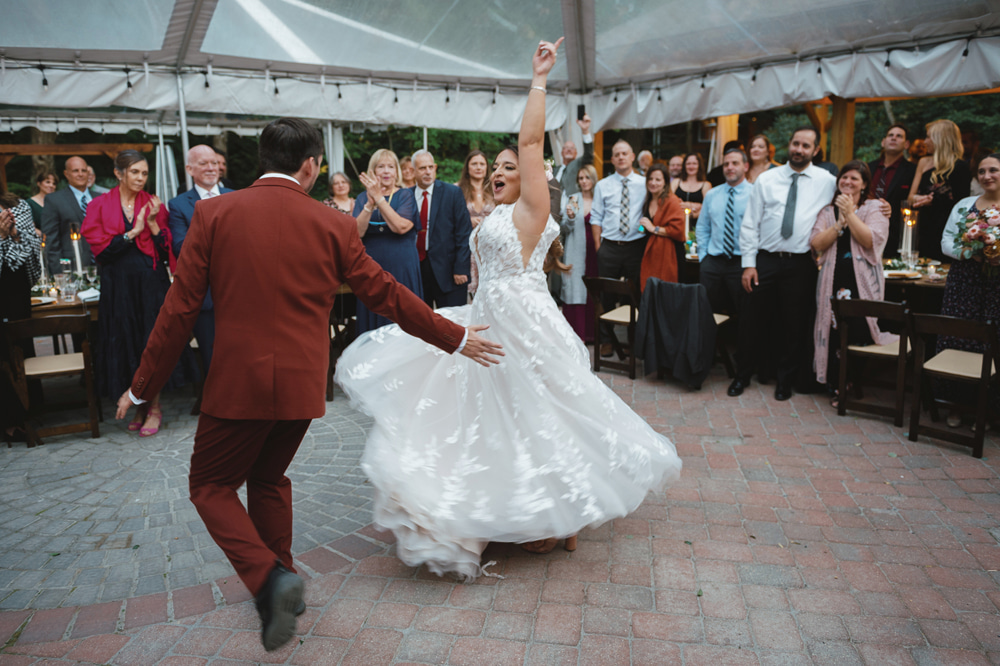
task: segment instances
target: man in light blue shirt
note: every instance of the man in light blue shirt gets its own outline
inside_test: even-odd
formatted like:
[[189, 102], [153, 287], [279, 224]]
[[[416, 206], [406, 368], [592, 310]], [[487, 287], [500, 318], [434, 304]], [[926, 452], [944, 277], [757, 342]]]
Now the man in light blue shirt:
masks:
[[[95, 196], [87, 186], [89, 176], [87, 162], [77, 155], [66, 160], [64, 175], [70, 186], [46, 196], [41, 228], [45, 235], [46, 251], [50, 274], [54, 275], [61, 272], [60, 259], [69, 259], [75, 261], [72, 237], [73, 232], [79, 232], [84, 219], [87, 206]], [[81, 237], [78, 241], [80, 248], [81, 262], [83, 267], [95, 264], [88, 241]], [[76, 271], [75, 263], [72, 270]]]
[[[612, 160], [616, 173], [599, 181], [594, 190], [590, 224], [601, 228], [600, 242], [597, 249], [598, 269], [599, 276], [615, 279], [626, 278], [638, 285], [642, 260], [647, 240], [645, 233], [640, 231], [643, 206], [646, 194], [645, 179], [632, 171], [632, 165], [635, 158], [632, 148], [627, 142], [620, 140], [613, 145]], [[602, 356], [610, 356], [612, 352], [611, 338], [614, 334], [613, 327], [609, 326], [601, 332], [602, 345], [599, 350]], [[606, 311], [614, 308], [614, 297], [610, 296], [603, 305]]]
[[713, 312], [739, 316], [739, 332], [737, 338], [737, 365], [746, 368], [754, 336], [743, 324], [750, 319], [742, 314], [747, 301], [741, 282], [742, 277], [741, 254], [739, 243], [740, 228], [752, 187], [745, 178], [749, 165], [746, 153], [739, 146], [725, 151], [722, 166], [725, 183], [712, 189], [705, 197], [696, 233], [699, 262], [700, 283], [705, 286]]

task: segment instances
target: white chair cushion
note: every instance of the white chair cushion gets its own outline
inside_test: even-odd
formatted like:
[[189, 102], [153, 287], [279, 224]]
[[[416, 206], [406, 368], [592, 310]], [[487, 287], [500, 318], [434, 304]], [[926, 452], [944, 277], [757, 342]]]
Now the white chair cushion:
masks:
[[[924, 369], [930, 372], [976, 380], [981, 377], [983, 356], [982, 354], [951, 349], [946, 349], [924, 363]], [[991, 375], [996, 375], [996, 365], [992, 364]]]
[[600, 317], [601, 320], [617, 325], [628, 325], [630, 322], [630, 305], [622, 305], [605, 314]]
[[84, 368], [83, 353], [74, 353], [30, 358], [24, 359], [25, 375], [29, 377], [36, 377], [77, 372], [82, 372]]
[[[899, 352], [899, 340], [883, 345], [869, 345], [865, 346], [849, 345], [848, 350], [856, 353], [883, 356], [896, 357]], [[908, 338], [905, 346], [908, 354], [910, 351], [910, 344]]]

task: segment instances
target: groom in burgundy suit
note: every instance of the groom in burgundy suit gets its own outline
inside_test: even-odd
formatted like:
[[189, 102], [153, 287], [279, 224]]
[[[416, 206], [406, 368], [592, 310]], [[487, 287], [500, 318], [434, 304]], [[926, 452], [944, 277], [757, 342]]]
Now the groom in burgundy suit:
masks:
[[[260, 170], [265, 174], [247, 189], [197, 203], [174, 282], [165, 299], [130, 388], [118, 401], [117, 418], [123, 419], [130, 407], [158, 394], [187, 343], [210, 284], [215, 305], [216, 339], [214, 358], [205, 383], [189, 478], [191, 499], [212, 536], [255, 597], [262, 622], [262, 641], [268, 652], [282, 646], [294, 636], [296, 615], [304, 611], [302, 579], [295, 573], [291, 551], [292, 531], [291, 484], [285, 473], [312, 419], [324, 415], [329, 336], [328, 321], [337, 287], [345, 282], [371, 310], [398, 322], [405, 331], [451, 353], [457, 351], [483, 365], [497, 362], [501, 347], [477, 335], [483, 326], [462, 327], [436, 314], [367, 255], [353, 219], [308, 197], [320, 171], [323, 149], [321, 134], [304, 120], [284, 117], [265, 127], [259, 143]], [[237, 489], [247, 483], [247, 508], [238, 500]]]

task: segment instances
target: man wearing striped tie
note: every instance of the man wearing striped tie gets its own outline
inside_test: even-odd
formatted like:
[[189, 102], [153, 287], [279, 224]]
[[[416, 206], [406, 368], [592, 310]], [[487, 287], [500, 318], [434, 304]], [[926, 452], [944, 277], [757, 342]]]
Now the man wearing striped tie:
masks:
[[[747, 156], [741, 148], [735, 147], [725, 151], [722, 164], [725, 183], [712, 189], [705, 197], [699, 222], [696, 228], [696, 238], [700, 268], [700, 283], [705, 286], [713, 311], [740, 317], [741, 324], [745, 319], [741, 314], [745, 293], [741, 285], [742, 271], [739, 239], [740, 227], [752, 186], [744, 179], [749, 166]], [[737, 363], [739, 367], [746, 367], [747, 351], [754, 337], [741, 326], [737, 346]], [[735, 381], [729, 390], [730, 396], [735, 391], [743, 392], [740, 387], [736, 387]]]
[[[594, 190], [590, 224], [601, 229], [600, 242], [597, 248], [598, 276], [616, 279], [624, 277], [638, 284], [647, 237], [641, 229], [640, 223], [646, 190], [644, 178], [633, 172], [634, 153], [630, 144], [621, 139], [612, 147], [612, 161], [616, 173], [599, 181]], [[614, 334], [613, 326], [601, 331], [602, 344], [599, 351], [602, 356], [612, 356], [611, 338]], [[605, 309], [612, 309], [614, 295], [606, 298]]]
[[[95, 195], [87, 186], [89, 176], [87, 163], [82, 157], [72, 156], [66, 160], [64, 174], [69, 186], [46, 196], [42, 217], [41, 228], [45, 235], [48, 266], [51, 275], [56, 275], [62, 271], [60, 259], [75, 259], [71, 235], [79, 231], [83, 222], [88, 205]], [[83, 237], [79, 238], [81, 262], [83, 267], [95, 264], [93, 254], [87, 241]]]

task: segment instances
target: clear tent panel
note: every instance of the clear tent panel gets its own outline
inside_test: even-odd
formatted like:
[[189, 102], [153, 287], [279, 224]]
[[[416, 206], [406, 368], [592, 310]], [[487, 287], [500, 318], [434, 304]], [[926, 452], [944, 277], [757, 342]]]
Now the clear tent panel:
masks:
[[104, 0], [99, 3], [80, 2], [80, 0], [11, 1], [3, 10], [4, 19], [0, 21], [0, 44], [7, 48], [142, 51], [156, 50], [163, 43], [175, 4], [175, 0]]
[[957, 31], [967, 31], [971, 22], [995, 25], [997, 19], [988, 0], [879, 0], [797, 0], [793, 2], [730, 0], [710, 0], [696, 4], [647, 0], [624, 2], [595, 2], [597, 82], [657, 77], [669, 72], [715, 69], [753, 62], [866, 48], [882, 43], [949, 35]]
[[[389, 3], [356, 0], [219, 0], [200, 50], [204, 53], [265, 60], [329, 66], [373, 72], [410, 73], [414, 76], [516, 79], [531, 78], [530, 62], [524, 55], [541, 39], [554, 39], [563, 33], [561, 3], [557, 0], [530, 1], [512, 0], [426, 0], [418, 2]], [[556, 80], [566, 80], [564, 60], [551, 76]]]

